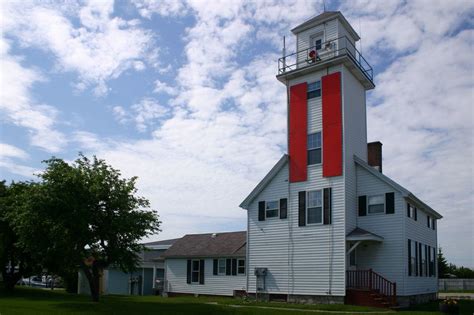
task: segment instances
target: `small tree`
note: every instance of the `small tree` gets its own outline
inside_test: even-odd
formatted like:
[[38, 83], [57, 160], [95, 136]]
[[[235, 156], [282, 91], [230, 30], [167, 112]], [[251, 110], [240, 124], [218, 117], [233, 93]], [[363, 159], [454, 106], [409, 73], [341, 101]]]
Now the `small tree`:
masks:
[[138, 253], [144, 248], [137, 242], [145, 236], [158, 232], [160, 223], [157, 213], [149, 208], [149, 200], [136, 196], [137, 190], [135, 186], [137, 178], [126, 179], [122, 178], [120, 172], [95, 156], [91, 160], [81, 154], [72, 165], [56, 158], [45, 161], [47, 168], [40, 176], [42, 181], [30, 195], [31, 204], [23, 215], [28, 223], [19, 225], [19, 234], [22, 242], [32, 251], [37, 250], [42, 252], [42, 263], [52, 272], [68, 274], [77, 269], [81, 269], [88, 281], [93, 302], [99, 300], [101, 271], [112, 264], [126, 272], [135, 269], [138, 262]]
[[439, 278], [446, 278], [448, 273], [449, 273], [450, 268], [448, 265], [446, 258], [445, 259], [441, 246], [438, 251], [438, 256], [437, 260], [438, 268], [438, 272]]

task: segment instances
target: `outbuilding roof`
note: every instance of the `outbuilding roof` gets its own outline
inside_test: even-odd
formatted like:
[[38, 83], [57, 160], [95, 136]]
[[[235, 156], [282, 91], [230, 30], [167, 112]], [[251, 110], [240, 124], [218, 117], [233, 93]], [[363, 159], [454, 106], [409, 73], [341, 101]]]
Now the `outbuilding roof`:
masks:
[[160, 256], [164, 258], [177, 258], [200, 257], [245, 257], [246, 253], [246, 239], [247, 235], [246, 231], [239, 231], [237, 232], [209, 233], [205, 234], [189, 234], [178, 240], [165, 252]]
[[353, 230], [346, 236], [346, 240], [351, 241], [379, 241], [379, 242], [383, 241], [383, 237], [380, 236], [376, 234], [357, 227]]

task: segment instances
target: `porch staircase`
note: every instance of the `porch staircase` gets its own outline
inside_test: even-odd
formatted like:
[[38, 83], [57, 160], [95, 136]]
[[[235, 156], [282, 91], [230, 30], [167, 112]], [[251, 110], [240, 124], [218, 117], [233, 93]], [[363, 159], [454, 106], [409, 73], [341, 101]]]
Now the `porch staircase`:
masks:
[[392, 282], [370, 269], [368, 270], [350, 270], [346, 272], [346, 278], [347, 282], [345, 303], [355, 305], [368, 306], [386, 308], [393, 308], [397, 306], [396, 295], [396, 283]]

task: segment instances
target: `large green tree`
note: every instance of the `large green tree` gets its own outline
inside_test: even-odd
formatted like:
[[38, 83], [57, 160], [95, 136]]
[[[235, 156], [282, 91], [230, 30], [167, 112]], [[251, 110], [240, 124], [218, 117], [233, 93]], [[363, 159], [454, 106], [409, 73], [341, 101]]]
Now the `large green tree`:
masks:
[[21, 221], [20, 213], [22, 213], [24, 204], [35, 184], [28, 182], [11, 183], [9, 186], [4, 181], [0, 181], [0, 265], [4, 286], [7, 291], [13, 290], [14, 286], [22, 277], [29, 276], [35, 271], [40, 271], [40, 266], [35, 261], [32, 254], [19, 243], [19, 237], [14, 227], [12, 218], [16, 218], [16, 221]]
[[42, 251], [42, 263], [51, 272], [62, 274], [69, 274], [80, 268], [88, 281], [93, 301], [99, 301], [101, 271], [111, 265], [126, 271], [134, 270], [138, 262], [138, 253], [144, 248], [138, 242], [144, 237], [159, 231], [160, 222], [156, 211], [150, 209], [149, 201], [142, 197], [137, 196], [136, 177], [130, 179], [122, 178], [120, 172], [94, 156], [91, 160], [82, 155], [72, 164], [56, 158], [45, 161], [47, 168], [40, 176], [41, 182], [30, 194], [30, 205], [25, 208], [21, 222], [15, 225], [22, 244], [31, 251]]

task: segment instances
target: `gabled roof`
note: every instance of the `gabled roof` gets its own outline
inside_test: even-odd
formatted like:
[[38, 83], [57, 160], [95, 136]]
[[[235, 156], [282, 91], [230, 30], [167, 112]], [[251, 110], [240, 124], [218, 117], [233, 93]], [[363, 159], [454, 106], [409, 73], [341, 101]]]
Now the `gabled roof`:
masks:
[[377, 241], [382, 242], [384, 238], [378, 235], [357, 227], [346, 236], [346, 240], [349, 241]]
[[178, 258], [201, 257], [245, 257], [246, 253], [246, 237], [247, 233], [244, 231], [240, 231], [236, 232], [211, 233], [203, 234], [194, 234], [186, 235], [177, 241], [165, 252], [160, 256], [164, 258]]
[[239, 206], [244, 209], [248, 209], [248, 208], [251, 203], [258, 195], [271, 181], [286, 164], [288, 161], [288, 155], [284, 154], [280, 159], [270, 171], [257, 185], [247, 197], [242, 202]]
[[419, 208], [421, 208], [431, 215], [437, 219], [441, 219], [442, 215], [437, 212], [418, 198], [413, 194], [409, 191], [394, 181], [371, 166], [366, 162], [354, 154], [354, 159], [355, 163], [363, 168], [376, 177], [392, 187], [396, 190], [400, 192], [405, 199], [412, 203]]
[[146, 248], [155, 250], [162, 249], [168, 249], [172, 244], [178, 240], [180, 239], [178, 238], [174, 239], [171, 239], [158, 241], [143, 243], [143, 244]]
[[327, 11], [310, 19], [299, 25], [291, 30], [294, 35], [315, 26], [336, 18], [341, 22], [355, 41], [359, 40], [360, 38], [356, 31], [352, 27], [340, 11]]

